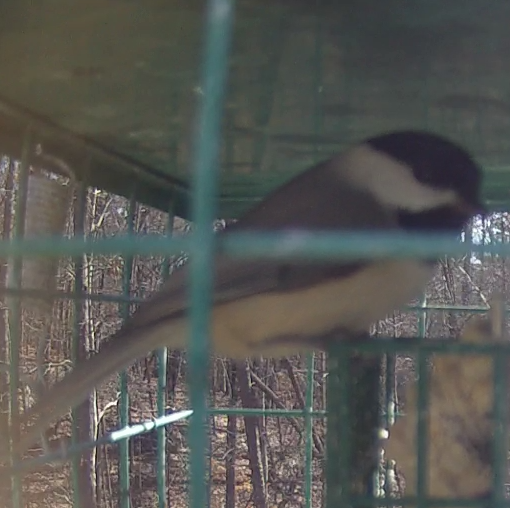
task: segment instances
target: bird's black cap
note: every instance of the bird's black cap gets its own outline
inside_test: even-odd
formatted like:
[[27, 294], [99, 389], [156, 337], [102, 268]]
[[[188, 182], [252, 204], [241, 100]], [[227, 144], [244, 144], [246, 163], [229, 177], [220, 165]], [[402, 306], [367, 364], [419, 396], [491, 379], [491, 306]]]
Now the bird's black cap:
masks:
[[398, 131], [370, 138], [365, 142], [371, 147], [411, 167], [416, 180], [436, 188], [449, 189], [456, 191], [466, 205], [476, 213], [485, 213], [485, 209], [480, 196], [482, 176], [481, 168], [463, 147], [441, 136], [429, 132], [408, 130], [410, 131]]

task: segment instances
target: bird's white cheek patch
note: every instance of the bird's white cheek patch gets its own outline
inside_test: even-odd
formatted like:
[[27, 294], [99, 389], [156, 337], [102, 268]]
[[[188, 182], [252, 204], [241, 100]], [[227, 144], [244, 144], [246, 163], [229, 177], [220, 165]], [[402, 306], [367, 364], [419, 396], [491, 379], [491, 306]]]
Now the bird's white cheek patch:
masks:
[[454, 190], [434, 188], [421, 183], [415, 179], [410, 168], [386, 155], [364, 145], [354, 148], [346, 154], [346, 160], [350, 169], [347, 175], [351, 182], [359, 188], [369, 189], [379, 202], [393, 209], [397, 208], [415, 212], [425, 211], [444, 206], [453, 205], [459, 200]]

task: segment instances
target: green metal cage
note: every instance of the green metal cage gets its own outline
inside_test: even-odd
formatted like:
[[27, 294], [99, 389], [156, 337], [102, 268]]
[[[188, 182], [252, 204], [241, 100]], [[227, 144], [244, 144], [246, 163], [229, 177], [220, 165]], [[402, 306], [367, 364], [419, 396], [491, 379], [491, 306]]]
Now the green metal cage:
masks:
[[[0, 84], [0, 151], [21, 162], [16, 183], [17, 203], [12, 239], [0, 241], [0, 250], [12, 268], [7, 289], [10, 317], [9, 393], [11, 415], [19, 413], [19, 356], [25, 297], [74, 300], [71, 360], [80, 358], [79, 329], [84, 301], [108, 300], [88, 293], [83, 276], [83, 255], [123, 255], [122, 294], [108, 301], [120, 305], [123, 319], [130, 314], [132, 266], [136, 256], [164, 256], [163, 273], [168, 273], [168, 256], [189, 252], [192, 331], [188, 349], [189, 409], [166, 414], [165, 395], [169, 352], [158, 351], [157, 418], [139, 423], [130, 421], [127, 373], [119, 374], [119, 429], [92, 443], [76, 443], [78, 429], [74, 428], [72, 446], [17, 465], [17, 457], [2, 456], [9, 485], [10, 507], [25, 507], [24, 470], [70, 457], [74, 506], [85, 506], [80, 498], [79, 454], [93, 446], [118, 443], [118, 506], [130, 507], [130, 438], [156, 430], [155, 488], [159, 507], [173, 506], [168, 491], [168, 444], [165, 429], [181, 421], [188, 421], [189, 471], [189, 507], [209, 507], [211, 496], [208, 427], [213, 417], [229, 415], [304, 419], [302, 506], [312, 507], [315, 483], [325, 484], [323, 503], [327, 508], [343, 506], [507, 506], [504, 490], [507, 463], [506, 367], [509, 345], [465, 346], [447, 341], [385, 341], [363, 345], [339, 345], [328, 352], [327, 408], [315, 407], [313, 385], [317, 362], [312, 354], [306, 361], [306, 390], [302, 409], [217, 408], [208, 396], [207, 366], [210, 361], [207, 343], [212, 257], [218, 247], [239, 256], [365, 257], [395, 255], [425, 256], [440, 255], [503, 259], [508, 252], [507, 238], [465, 238], [461, 243], [439, 239], [307, 234], [282, 253], [281, 238], [268, 235], [232, 238], [220, 245], [211, 225], [218, 218], [233, 219], [271, 190], [307, 166], [366, 136], [402, 127], [427, 128], [464, 143], [483, 164], [485, 172], [484, 199], [493, 212], [506, 212], [510, 198], [508, 62], [510, 7], [504, 0], [451, 2], [415, 0], [363, 0], [353, 4], [322, 0], [175, 0], [139, 2], [85, 0], [78, 6], [55, 0], [34, 3], [24, 0], [0, 6], [0, 64], [5, 77]], [[489, 499], [427, 499], [427, 439], [426, 417], [418, 418], [416, 453], [418, 466], [416, 499], [404, 500], [384, 492], [375, 463], [366, 458], [377, 442], [376, 429], [393, 423], [395, 353], [411, 350], [416, 354], [419, 414], [425, 415], [429, 397], [428, 365], [431, 354], [483, 354], [495, 359], [494, 416], [499, 423], [493, 436], [493, 496]], [[25, 238], [32, 163], [46, 161], [43, 154], [52, 154], [71, 168], [75, 196], [72, 238]], [[193, 233], [184, 237], [127, 237], [96, 240], [84, 237], [85, 193], [90, 186], [128, 198], [124, 218], [131, 233], [135, 232], [133, 217], [138, 203], [167, 212], [169, 234], [177, 216], [193, 221]], [[42, 259], [73, 258], [75, 275], [72, 291], [43, 291], [24, 287], [23, 258], [28, 253]], [[416, 316], [417, 338], [425, 338], [427, 317], [432, 312], [484, 313], [485, 304], [441, 305], [422, 300], [407, 310]], [[327, 420], [326, 474], [318, 481], [312, 476], [313, 426], [317, 420]]]

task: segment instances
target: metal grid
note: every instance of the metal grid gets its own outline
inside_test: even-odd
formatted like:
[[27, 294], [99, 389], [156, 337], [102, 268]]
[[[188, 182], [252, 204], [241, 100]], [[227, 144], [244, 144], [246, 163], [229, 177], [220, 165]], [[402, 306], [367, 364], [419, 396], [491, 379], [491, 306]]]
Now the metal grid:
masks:
[[[80, 254], [84, 252], [111, 253], [122, 252], [125, 256], [123, 317], [130, 311], [127, 302], [133, 256], [140, 253], [169, 255], [187, 249], [191, 257], [191, 314], [192, 330], [189, 351], [191, 417], [189, 434], [190, 454], [190, 507], [197, 508], [207, 507], [206, 454], [208, 447], [206, 428], [209, 415], [229, 413], [221, 409], [209, 409], [206, 398], [208, 351], [206, 342], [211, 283], [210, 265], [213, 253], [219, 246], [210, 226], [216, 216], [216, 197], [218, 188], [218, 169], [219, 125], [222, 114], [230, 35], [233, 19], [233, 8], [230, 0], [210, 0], [202, 77], [202, 94], [193, 163], [193, 202], [192, 217], [196, 230], [189, 238], [176, 241], [121, 239], [98, 242], [81, 241], [79, 235], [71, 242], [40, 241], [22, 242], [29, 155], [32, 141], [31, 131], [26, 136], [22, 159], [15, 237], [13, 241], [0, 244], [4, 256], [14, 256], [15, 262], [11, 284], [12, 294], [21, 294], [21, 255], [29, 250], [34, 254], [57, 256], [65, 254], [76, 257], [76, 273], [81, 274]], [[343, 257], [369, 256], [377, 245], [377, 255], [400, 254], [404, 251], [411, 255], [456, 254], [487, 250], [487, 246], [462, 245], [442, 239], [412, 240], [396, 236], [381, 238], [353, 235], [338, 237], [307, 234], [284, 253], [279, 248], [282, 238], [267, 236], [234, 238], [221, 247], [239, 255]], [[348, 422], [349, 406], [345, 404], [349, 385], [349, 358], [352, 351], [364, 346], [343, 345], [330, 352], [329, 366], [328, 429], [328, 488], [326, 506], [330, 507], [354, 505], [403, 505], [402, 499], [373, 500], [351, 495], [349, 477], [351, 445]], [[480, 348], [455, 344], [415, 344], [383, 343], [366, 345], [365, 350], [391, 354], [411, 347], [417, 349], [419, 379], [418, 402], [419, 408], [426, 408], [428, 399], [427, 368], [428, 357], [434, 352], [464, 354], [483, 352], [495, 356], [495, 417], [504, 423], [494, 435], [495, 471], [502, 471], [506, 465], [504, 438], [506, 411], [501, 391], [505, 388], [506, 364], [510, 349], [504, 346]], [[426, 483], [427, 428], [425, 418], [418, 421], [418, 473], [417, 500], [411, 501], [418, 506], [486, 506], [486, 501], [458, 500], [426, 500]], [[11, 335], [11, 411], [17, 414], [18, 357], [21, 323], [21, 309], [19, 303], [12, 308]], [[306, 439], [306, 470], [310, 471], [312, 419], [325, 414], [313, 411], [312, 371], [313, 359], [311, 355], [308, 361], [308, 385], [305, 411], [272, 411], [271, 415], [298, 415], [305, 417]], [[161, 506], [165, 506], [165, 443], [162, 425], [166, 420], [157, 420], [153, 425], [158, 427], [157, 486]], [[121, 507], [129, 506], [129, 478], [128, 441], [120, 438]], [[126, 426], [128, 404], [125, 375], [121, 373], [120, 426]], [[13, 506], [21, 506], [21, 479], [13, 475]], [[161, 350], [158, 354], [161, 383], [166, 378], [166, 352]], [[78, 302], [85, 298], [82, 281], [77, 275], [74, 298]], [[305, 476], [306, 506], [311, 506], [311, 477], [309, 472]], [[494, 493], [501, 493], [502, 474], [494, 476]], [[164, 413], [161, 384], [158, 398], [159, 417]], [[506, 501], [497, 494], [492, 506], [505, 506]], [[496, 254], [504, 254], [507, 248], [495, 245], [490, 250]], [[128, 219], [131, 225], [136, 196], [134, 192]], [[261, 415], [265, 412], [244, 410], [236, 414]], [[77, 356], [77, 327], [75, 327], [73, 358]], [[423, 320], [420, 316], [420, 337], [425, 335]], [[75, 461], [73, 485], [78, 485]], [[77, 214], [77, 224], [83, 223], [83, 215]], [[422, 316], [425, 305], [415, 310]], [[485, 311], [469, 307], [469, 311]], [[75, 499], [76, 506], [80, 506], [80, 499]], [[76, 320], [80, 317], [77, 304]], [[390, 359], [386, 371], [391, 371]]]

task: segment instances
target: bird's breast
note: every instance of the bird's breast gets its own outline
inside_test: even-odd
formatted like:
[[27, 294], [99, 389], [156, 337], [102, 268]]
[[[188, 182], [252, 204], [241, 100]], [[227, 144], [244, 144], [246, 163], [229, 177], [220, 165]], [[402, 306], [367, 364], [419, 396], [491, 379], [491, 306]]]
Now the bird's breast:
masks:
[[[339, 277], [302, 289], [286, 292], [264, 293], [220, 305], [213, 311], [212, 330], [212, 339], [217, 353], [232, 356], [246, 356], [246, 347], [256, 348], [260, 344], [260, 350], [254, 351], [259, 354], [274, 354], [271, 343], [281, 342], [281, 337], [312, 337], [339, 328], [354, 332], [366, 331], [374, 323], [418, 295], [433, 274], [433, 266], [418, 260], [372, 262], [349, 277]], [[287, 343], [285, 355], [292, 349]]]

